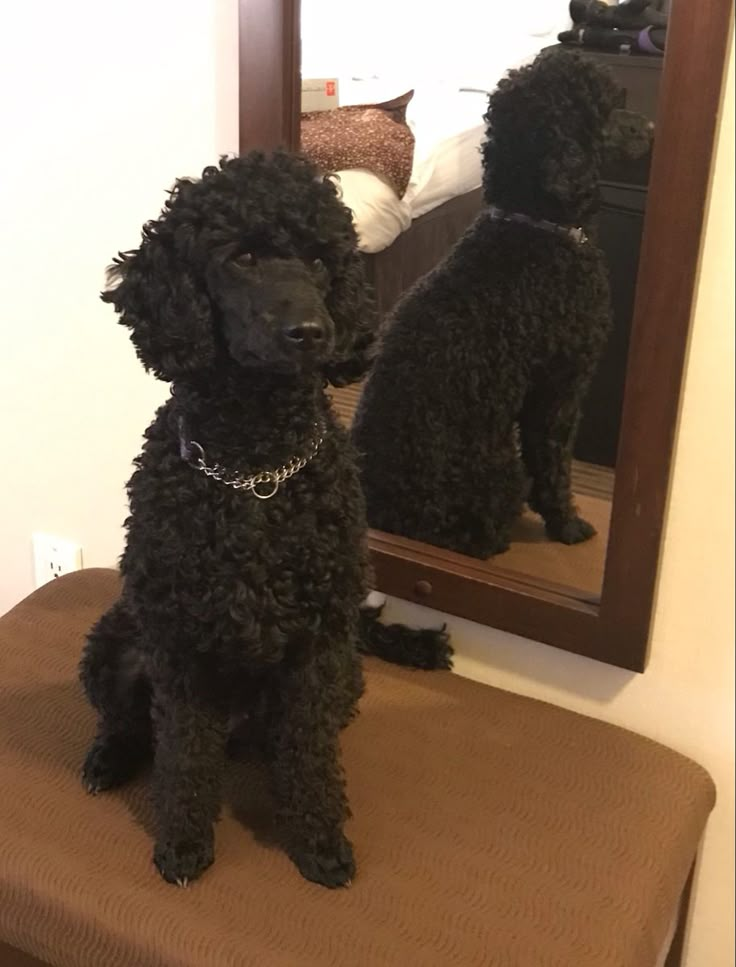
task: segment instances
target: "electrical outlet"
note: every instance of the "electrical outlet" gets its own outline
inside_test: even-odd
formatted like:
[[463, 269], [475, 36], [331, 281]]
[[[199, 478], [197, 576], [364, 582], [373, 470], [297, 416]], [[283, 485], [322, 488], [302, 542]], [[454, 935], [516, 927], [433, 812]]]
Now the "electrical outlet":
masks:
[[32, 538], [34, 559], [35, 584], [37, 588], [62, 575], [82, 568], [82, 551], [81, 547], [67, 540], [44, 534], [34, 534]]

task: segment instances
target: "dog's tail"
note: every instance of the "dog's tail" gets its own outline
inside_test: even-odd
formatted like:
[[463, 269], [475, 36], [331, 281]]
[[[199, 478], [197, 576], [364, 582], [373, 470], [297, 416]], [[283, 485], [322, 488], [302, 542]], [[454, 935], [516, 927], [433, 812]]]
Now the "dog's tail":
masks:
[[362, 654], [376, 656], [388, 662], [401, 665], [429, 670], [448, 669], [452, 667], [453, 650], [447, 633], [444, 627], [439, 629], [413, 629], [401, 624], [384, 625], [379, 620], [382, 608], [365, 605], [361, 608], [361, 638], [358, 649]]

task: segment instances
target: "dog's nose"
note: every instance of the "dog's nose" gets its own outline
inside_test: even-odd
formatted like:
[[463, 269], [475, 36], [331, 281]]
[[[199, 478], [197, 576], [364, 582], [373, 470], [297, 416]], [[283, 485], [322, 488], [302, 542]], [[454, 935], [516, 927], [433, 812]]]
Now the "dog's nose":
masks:
[[319, 322], [313, 321], [305, 321], [290, 327], [285, 331], [285, 335], [288, 341], [299, 348], [306, 349], [318, 347], [323, 341], [325, 337], [325, 329]]

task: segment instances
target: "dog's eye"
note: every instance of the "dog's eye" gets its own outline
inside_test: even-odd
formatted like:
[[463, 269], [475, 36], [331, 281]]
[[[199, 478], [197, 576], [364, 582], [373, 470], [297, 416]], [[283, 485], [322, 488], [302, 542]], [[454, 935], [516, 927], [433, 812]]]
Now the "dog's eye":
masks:
[[325, 267], [321, 259], [317, 258], [311, 262], [311, 268], [316, 271], [323, 271]]
[[251, 253], [244, 253], [235, 260], [237, 265], [241, 267], [248, 267], [254, 264], [254, 259]]

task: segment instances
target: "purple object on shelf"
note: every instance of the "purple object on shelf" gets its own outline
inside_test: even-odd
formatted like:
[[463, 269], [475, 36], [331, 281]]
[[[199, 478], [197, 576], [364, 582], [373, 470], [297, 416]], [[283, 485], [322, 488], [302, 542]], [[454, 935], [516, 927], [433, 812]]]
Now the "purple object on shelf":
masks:
[[657, 46], [652, 39], [652, 33], [656, 28], [649, 26], [641, 31], [638, 36], [637, 41], [638, 47], [643, 52], [662, 56], [663, 49]]

